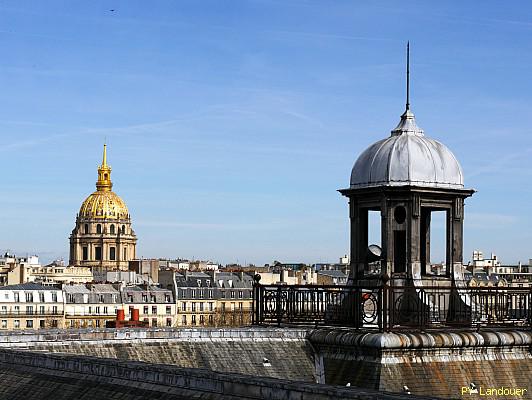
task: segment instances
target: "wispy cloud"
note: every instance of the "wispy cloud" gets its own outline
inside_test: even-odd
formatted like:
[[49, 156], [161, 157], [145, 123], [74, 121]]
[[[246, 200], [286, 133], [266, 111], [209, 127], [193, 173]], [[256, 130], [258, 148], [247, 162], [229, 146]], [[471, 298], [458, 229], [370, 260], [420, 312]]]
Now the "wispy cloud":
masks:
[[400, 41], [399, 39], [395, 39], [383, 37], [369, 36], [363, 36], [340, 34], [333, 33], [313, 32], [302, 31], [282, 30], [264, 30], [263, 32], [271, 34], [275, 34], [289, 36], [300, 36], [316, 38], [320, 39], [339, 40], [369, 41]]
[[481, 165], [474, 169], [469, 170], [466, 174], [466, 179], [468, 179], [482, 175], [490, 174], [506, 170], [514, 164], [517, 159], [524, 158], [529, 159], [532, 152], [532, 148], [524, 148], [525, 149], [505, 155], [501, 157], [496, 156], [489, 158], [489, 161]]
[[481, 213], [467, 212], [465, 218], [465, 226], [469, 228], [484, 229], [497, 229], [502, 227], [506, 228], [510, 225], [513, 225], [519, 222], [519, 217], [512, 215], [496, 213]]

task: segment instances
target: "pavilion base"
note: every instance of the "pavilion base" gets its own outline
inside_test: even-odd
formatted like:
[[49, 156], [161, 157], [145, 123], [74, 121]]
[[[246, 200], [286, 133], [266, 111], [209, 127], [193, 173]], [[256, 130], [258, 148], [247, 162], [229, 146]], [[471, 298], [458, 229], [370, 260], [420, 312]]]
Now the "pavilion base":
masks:
[[[315, 349], [317, 374], [322, 383], [355, 386], [391, 392], [403, 392], [406, 385], [412, 394], [449, 398], [532, 398], [532, 330], [484, 330], [478, 331], [457, 330], [411, 331], [387, 333], [373, 333], [344, 328], [322, 328], [310, 332], [309, 339]], [[479, 393], [470, 392], [471, 382]]]

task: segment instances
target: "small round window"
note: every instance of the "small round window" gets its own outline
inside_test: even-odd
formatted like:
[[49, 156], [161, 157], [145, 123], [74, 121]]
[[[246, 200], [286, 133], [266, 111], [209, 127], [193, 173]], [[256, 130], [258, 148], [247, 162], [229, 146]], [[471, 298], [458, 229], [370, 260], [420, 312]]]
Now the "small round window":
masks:
[[402, 206], [397, 206], [394, 211], [394, 215], [395, 221], [399, 224], [405, 223], [404, 222], [406, 218], [406, 209]]

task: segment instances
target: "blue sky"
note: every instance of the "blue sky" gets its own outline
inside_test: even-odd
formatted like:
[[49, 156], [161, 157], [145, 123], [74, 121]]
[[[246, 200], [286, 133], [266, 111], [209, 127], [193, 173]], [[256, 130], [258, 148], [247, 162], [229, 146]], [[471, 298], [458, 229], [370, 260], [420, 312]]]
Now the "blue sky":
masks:
[[[18, 254], [37, 253], [45, 260], [68, 256], [68, 238], [82, 200], [93, 191], [103, 143], [106, 137], [115, 190], [128, 204], [139, 240], [138, 254], [147, 257], [193, 257], [223, 262], [334, 261], [349, 250], [347, 201], [335, 190], [348, 186], [350, 171], [359, 153], [375, 141], [388, 136], [404, 109], [404, 59], [406, 39], [411, 40], [412, 108], [426, 134], [445, 143], [459, 159], [464, 170], [466, 186], [479, 190], [466, 204], [465, 235], [465, 260], [475, 248], [495, 252], [507, 263], [532, 259], [532, 219], [530, 214], [532, 137], [532, 5], [528, 2], [401, 1], [361, 2], [347, 1], [210, 1], [3, 1], [0, 6], [0, 164], [3, 184], [0, 193], [0, 250], [10, 249]], [[443, 255], [442, 246], [435, 244], [433, 262]]]

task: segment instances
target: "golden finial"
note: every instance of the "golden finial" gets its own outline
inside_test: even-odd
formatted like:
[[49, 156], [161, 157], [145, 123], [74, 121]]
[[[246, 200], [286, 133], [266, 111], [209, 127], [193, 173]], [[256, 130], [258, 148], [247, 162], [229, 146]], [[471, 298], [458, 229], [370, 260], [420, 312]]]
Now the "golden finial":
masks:
[[98, 191], [111, 191], [112, 187], [111, 176], [111, 168], [107, 164], [107, 148], [106, 143], [104, 143], [103, 156], [102, 163], [100, 167], [99, 165], [98, 172], [98, 180], [96, 186]]
[[107, 166], [107, 154], [106, 143], [104, 143], [103, 156], [102, 166], [105, 167]]

